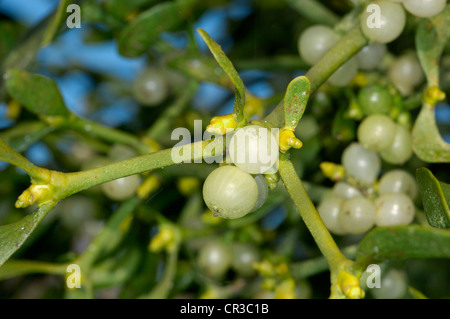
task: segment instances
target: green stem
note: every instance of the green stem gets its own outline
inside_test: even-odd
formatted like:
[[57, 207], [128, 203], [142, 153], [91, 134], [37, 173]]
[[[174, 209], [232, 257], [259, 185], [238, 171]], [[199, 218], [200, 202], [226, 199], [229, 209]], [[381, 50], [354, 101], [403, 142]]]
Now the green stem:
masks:
[[340, 17], [332, 11], [319, 2], [315, 0], [284, 0], [295, 9], [302, 15], [314, 23], [328, 25], [332, 27], [340, 21]]
[[[360, 27], [356, 27], [351, 30], [329, 51], [306, 73], [306, 77], [310, 80], [311, 86], [310, 96], [343, 64], [361, 49], [368, 44], [368, 40], [362, 33]], [[265, 119], [265, 121], [277, 127], [284, 127], [284, 104], [282, 100], [277, 106]]]
[[47, 125], [41, 121], [30, 121], [26, 122], [20, 123], [9, 129], [1, 133], [0, 137], [13, 148], [16, 152], [22, 152], [29, 148], [28, 147], [32, 145], [46, 136], [55, 130], [55, 128]]
[[66, 273], [68, 264], [57, 264], [44, 262], [23, 260], [10, 260], [0, 267], [0, 280], [4, 280], [10, 278], [36, 273], [47, 274], [52, 274], [63, 275]]
[[71, 117], [58, 124], [58, 127], [67, 129], [71, 129], [79, 131], [84, 133], [104, 140], [113, 143], [118, 143], [130, 146], [137, 150], [141, 154], [145, 154], [156, 151], [153, 149], [146, 144], [141, 141], [135, 136], [131, 134], [124, 132], [93, 122], [81, 118], [75, 117], [76, 118]]
[[[298, 262], [290, 265], [291, 272], [294, 278], [297, 280], [305, 279], [326, 271], [330, 268], [327, 261], [323, 256], [315, 258], [306, 260], [307, 261]], [[353, 245], [349, 246], [342, 250], [342, 253], [348, 258], [355, 258], [358, 246], [359, 245]]]
[[280, 159], [279, 172], [285, 186], [302, 218], [322, 253], [326, 259], [331, 269], [336, 269], [340, 263], [346, 259], [346, 258], [339, 249], [330, 233], [327, 229], [316, 209], [309, 197], [290, 160], [285, 155]]
[[61, 28], [61, 26], [66, 19], [67, 13], [67, 8], [70, 4], [76, 2], [71, 0], [62, 0], [59, 4], [53, 15], [52, 19], [50, 20], [45, 32], [42, 42], [42, 46], [45, 46], [51, 43]]
[[13, 149], [6, 143], [0, 138], [0, 161], [4, 161], [14, 165], [20, 168], [26, 172], [32, 179], [36, 180], [40, 180], [45, 178], [43, 175], [47, 170], [41, 168], [37, 166], [32, 163], [27, 159]]
[[[188, 162], [199, 162], [209, 156], [204, 154], [206, 146], [220, 150], [220, 152], [224, 150], [223, 140], [219, 139], [214, 141], [202, 141], [186, 145], [163, 150], [149, 154], [136, 157], [101, 167], [85, 171], [64, 174], [64, 188], [60, 195], [64, 198], [78, 192], [109, 181], [128, 176], [141, 173], [155, 169], [162, 168], [175, 164], [174, 154]], [[208, 145], [213, 142], [213, 145]]]

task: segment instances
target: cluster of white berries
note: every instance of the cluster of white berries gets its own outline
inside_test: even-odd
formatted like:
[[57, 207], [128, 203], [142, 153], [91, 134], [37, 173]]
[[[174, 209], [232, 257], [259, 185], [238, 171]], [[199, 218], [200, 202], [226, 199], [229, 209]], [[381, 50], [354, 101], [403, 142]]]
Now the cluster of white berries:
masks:
[[[417, 185], [413, 177], [404, 170], [396, 169], [386, 173], [379, 179], [375, 199], [374, 193], [370, 194], [344, 181], [340, 181], [335, 184], [331, 193], [325, 196], [319, 206], [318, 211], [327, 228], [333, 233], [338, 235], [351, 234], [361, 234], [366, 232], [374, 226], [385, 226], [408, 225], [414, 220], [415, 208], [413, 201], [418, 193]], [[374, 152], [367, 149], [355, 141], [344, 150], [341, 161], [347, 176], [357, 181], [359, 185], [375, 185], [381, 168], [379, 156]]]

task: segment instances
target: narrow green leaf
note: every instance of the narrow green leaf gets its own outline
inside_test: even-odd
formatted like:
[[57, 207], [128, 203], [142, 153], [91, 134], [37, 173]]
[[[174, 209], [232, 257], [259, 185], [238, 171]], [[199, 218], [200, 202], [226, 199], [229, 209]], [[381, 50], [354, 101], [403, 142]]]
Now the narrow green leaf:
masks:
[[40, 140], [45, 136], [55, 130], [55, 128], [47, 125], [41, 121], [35, 121], [31, 122], [27, 122], [19, 123], [10, 129], [5, 131], [0, 134], [0, 138], [4, 140], [8, 144], [17, 152], [22, 152], [35, 143]]
[[243, 111], [245, 103], [245, 88], [243, 82], [235, 68], [231, 62], [221, 48], [205, 31], [201, 29], [196, 29], [201, 36], [207, 45], [216, 60], [220, 66], [228, 75], [233, 83], [235, 87], [235, 92], [236, 96], [234, 104], [234, 108], [233, 113], [236, 118], [237, 123], [243, 122], [244, 118]]
[[424, 19], [417, 28], [415, 42], [416, 40], [416, 45], [417, 53], [428, 82], [428, 86], [432, 86], [439, 87], [439, 63], [440, 57], [450, 36], [450, 5], [446, 5], [448, 6], [439, 14], [429, 19]]
[[192, 9], [200, 0], [184, 0], [175, 2], [164, 2], [156, 5], [142, 13], [126, 27], [122, 31], [119, 36], [118, 43], [118, 49], [120, 54], [127, 57], [136, 57], [140, 56], [146, 52], [153, 41], [156, 40], [161, 33], [167, 31], [172, 31], [185, 22]]
[[192, 77], [199, 81], [205, 81], [214, 83], [227, 88], [234, 89], [234, 85], [231, 81], [227, 75], [217, 64], [211, 57], [202, 56], [198, 54], [192, 53], [186, 53], [182, 55], [174, 58], [169, 62], [169, 66], [181, 71], [190, 77]]
[[421, 292], [413, 287], [409, 286], [408, 289], [409, 293], [413, 296], [414, 299], [430, 299], [427, 297]]
[[381, 262], [389, 260], [397, 260], [433, 258], [450, 258], [450, 232], [446, 230], [436, 229], [415, 225], [409, 225], [407, 226], [379, 227], [369, 232], [360, 243], [356, 257], [356, 262], [355, 267], [359, 269], [366, 269], [367, 265]]
[[63, 99], [55, 82], [49, 78], [42, 76], [43, 75], [32, 74], [22, 70], [13, 69], [6, 72], [6, 86], [8, 91], [11, 96], [25, 107], [31, 112], [38, 115], [49, 116], [60, 116], [67, 117], [71, 114], [66, 107]]
[[286, 91], [284, 99], [285, 117], [285, 126], [286, 126], [295, 130], [295, 129], [305, 110], [309, 97], [311, 87], [309, 79], [304, 76], [299, 76], [292, 80], [289, 84]]
[[20, 154], [13, 149], [5, 142], [0, 138], [0, 161], [4, 161], [14, 165], [20, 168], [33, 177], [38, 175], [37, 170], [38, 172], [39, 168], [33, 164]]
[[450, 228], [450, 211], [449, 207], [450, 197], [450, 185], [439, 181], [435, 178], [431, 171], [423, 167], [416, 170], [416, 176], [424, 208], [428, 222], [432, 227], [441, 228]]
[[41, 46], [45, 46], [52, 42], [52, 41], [58, 33], [58, 32], [65, 21], [69, 13], [67, 13], [67, 7], [71, 4], [75, 2], [74, 0], [61, 0], [48, 25], [45, 31]]
[[90, 245], [90, 249], [85, 251], [79, 259], [79, 263], [82, 264], [85, 269], [91, 267], [100, 255], [110, 253], [122, 241], [128, 229], [120, 228], [126, 218], [130, 217], [139, 203], [139, 199], [137, 197], [133, 197], [122, 203], [119, 207], [109, 219], [104, 228], [100, 232], [92, 241]]
[[11, 21], [6, 20], [2, 20], [0, 23], [0, 34], [2, 35], [0, 38], [0, 62], [4, 59], [17, 42], [21, 35], [25, 30], [24, 26], [23, 26], [18, 23]]
[[443, 140], [437, 127], [435, 117], [434, 106], [424, 103], [420, 112], [416, 120], [412, 131], [413, 147], [414, 152], [421, 160], [432, 163], [441, 162], [450, 162], [450, 145]]
[[136, 246], [131, 246], [121, 250], [116, 255], [102, 261], [95, 265], [90, 274], [91, 281], [94, 287], [108, 287], [122, 284], [133, 276], [142, 259], [142, 251]]
[[32, 214], [28, 215], [19, 221], [14, 223], [0, 226], [0, 268], [4, 262], [10, 258], [12, 254], [18, 250], [26, 240], [49, 211], [53, 208], [54, 204], [52, 203], [46, 203], [33, 212]]

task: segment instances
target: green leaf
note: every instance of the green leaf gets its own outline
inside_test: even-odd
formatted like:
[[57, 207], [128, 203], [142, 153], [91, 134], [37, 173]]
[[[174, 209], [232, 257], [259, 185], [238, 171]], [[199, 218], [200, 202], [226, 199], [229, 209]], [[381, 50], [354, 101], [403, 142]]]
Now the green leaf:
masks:
[[47, 26], [45, 32], [43, 36], [42, 45], [43, 46], [50, 44], [57, 34], [63, 24], [66, 20], [69, 14], [67, 11], [67, 7], [71, 4], [75, 2], [74, 0], [61, 0], [57, 8]]
[[90, 245], [90, 249], [85, 251], [79, 259], [79, 263], [86, 269], [92, 266], [101, 255], [109, 253], [116, 248], [125, 236], [128, 230], [126, 219], [130, 217], [139, 203], [139, 199], [137, 197], [133, 197], [123, 202], [109, 219], [105, 226], [93, 240]]
[[303, 115], [308, 101], [311, 87], [310, 82], [305, 76], [299, 76], [292, 80], [289, 84], [286, 91], [284, 99], [285, 119], [285, 126], [295, 130], [299, 121]]
[[[32, 32], [28, 33], [6, 57], [2, 62], [0, 69], [0, 75], [3, 75], [8, 70], [14, 68], [23, 69], [27, 69], [35, 57], [40, 48], [50, 42], [55, 36], [61, 25], [64, 20], [65, 14], [65, 4], [71, 3], [72, 1], [63, 0], [54, 14], [50, 15], [33, 28]], [[5, 90], [2, 76], [0, 79], [0, 99], [4, 98]]]
[[174, 58], [169, 62], [169, 66], [181, 71], [190, 77], [192, 77], [199, 81], [204, 81], [211, 82], [234, 90], [234, 84], [230, 80], [226, 73], [221, 69], [217, 67], [217, 63], [212, 58], [204, 56], [194, 53], [185, 53], [182, 55]]
[[196, 0], [185, 0], [174, 2], [164, 2], [154, 6], [142, 13], [121, 32], [118, 39], [118, 49], [120, 54], [127, 57], [136, 57], [140, 56], [146, 52], [153, 41], [155, 41], [162, 32], [168, 31], [172, 31], [185, 22], [191, 11], [192, 7], [200, 1]]
[[42, 76], [43, 75], [32, 74], [22, 70], [13, 69], [6, 72], [6, 86], [8, 91], [11, 96], [25, 107], [31, 112], [38, 115], [49, 116], [60, 116], [67, 117], [71, 114], [66, 107], [64, 101], [56, 84], [52, 79]]
[[361, 269], [366, 269], [367, 265], [390, 260], [422, 259], [427, 258], [450, 258], [450, 232], [446, 230], [436, 229], [415, 225], [409, 225], [407, 226], [379, 227], [374, 229], [367, 234], [360, 243], [356, 257], [356, 263], [355, 267]]
[[432, 163], [441, 162], [450, 162], [450, 144], [446, 143], [442, 138], [437, 127], [435, 117], [434, 106], [424, 103], [421, 110], [416, 120], [412, 131], [413, 147], [414, 152], [421, 160]]
[[55, 130], [55, 128], [41, 121], [34, 121], [32, 122], [27, 122], [19, 123], [13, 127], [8, 130], [1, 133], [0, 138], [10, 145], [14, 150], [18, 152], [22, 152], [35, 143], [40, 140], [45, 136]]
[[14, 223], [0, 226], [0, 268], [4, 262], [10, 258], [12, 254], [18, 250], [26, 240], [49, 211], [53, 208], [54, 204], [52, 203], [45, 203], [31, 214], [25, 217], [19, 221]]
[[417, 28], [415, 42], [416, 40], [416, 45], [417, 53], [423, 69], [426, 75], [428, 83], [428, 86], [432, 86], [439, 87], [439, 63], [440, 57], [450, 36], [450, 5], [446, 5], [448, 6], [439, 14], [429, 19], [424, 19]]
[[0, 59], [3, 60], [17, 42], [20, 36], [23, 32], [26, 29], [18, 23], [12, 21], [2, 20], [0, 23], [0, 34], [2, 35], [0, 38]]
[[320, 2], [315, 0], [285, 0], [285, 2], [295, 9], [303, 16], [315, 24], [324, 24], [333, 27], [339, 23], [340, 17], [326, 6]]
[[435, 178], [431, 171], [423, 167], [416, 170], [416, 176], [424, 208], [428, 222], [432, 227], [441, 228], [450, 228], [450, 211], [449, 207], [450, 199], [450, 185], [439, 181]]
[[413, 296], [414, 299], [430, 299], [423, 294], [423, 293], [411, 286], [409, 286], [408, 289], [409, 293]]
[[133, 276], [142, 259], [142, 252], [137, 246], [133, 246], [129, 247], [126, 247], [118, 252], [117, 254], [96, 264], [90, 274], [91, 279], [94, 287], [108, 287], [122, 284]]
[[32, 177], [38, 176], [37, 172], [39, 168], [33, 164], [20, 154], [13, 149], [5, 142], [0, 138], [0, 161], [4, 161], [14, 165], [22, 169]]
[[244, 118], [243, 111], [245, 103], [245, 88], [243, 82], [235, 68], [224, 52], [222, 50], [219, 44], [216, 43], [205, 31], [201, 29], [196, 29], [201, 36], [207, 45], [216, 60], [220, 66], [228, 75], [233, 83], [235, 87], [235, 92], [236, 96], [234, 104], [234, 108], [233, 113], [236, 118], [238, 124], [245, 120]]
[[130, 0], [126, 1], [120, 0], [108, 0], [103, 3], [106, 12], [116, 18], [125, 21], [128, 15], [134, 11], [145, 6], [149, 6], [158, 1], [154, 0]]

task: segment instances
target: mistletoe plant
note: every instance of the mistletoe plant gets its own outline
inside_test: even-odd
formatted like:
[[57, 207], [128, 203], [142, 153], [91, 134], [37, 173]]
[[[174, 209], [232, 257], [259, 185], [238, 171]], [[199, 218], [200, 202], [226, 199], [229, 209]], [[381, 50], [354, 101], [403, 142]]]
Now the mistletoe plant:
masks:
[[[55, 81], [48, 77], [30, 71], [35, 53], [63, 32], [67, 6], [74, 1], [60, 1], [57, 11], [12, 50], [3, 53], [1, 96], [11, 111], [17, 109], [34, 118], [0, 132], [0, 160], [18, 167], [30, 177], [30, 184], [15, 200], [15, 208], [35, 207], [35, 211], [18, 220], [0, 226], [0, 279], [35, 273], [67, 275], [68, 265], [78, 265], [82, 273], [81, 289], [66, 289], [66, 297], [95, 297], [99, 288], [121, 286], [120, 297], [164, 298], [191, 292], [196, 283], [201, 286], [199, 298], [251, 296], [260, 288], [278, 298], [302, 297], [307, 278], [330, 269], [330, 298], [365, 298], [367, 288], [363, 279], [369, 266], [379, 264], [384, 266], [412, 259], [450, 258], [450, 242], [450, 186], [438, 180], [426, 166], [430, 163], [449, 163], [450, 147], [441, 137], [435, 118], [435, 106], [445, 99], [446, 79], [440, 72], [440, 56], [448, 57], [447, 41], [450, 36], [450, 7], [443, 1], [352, 1], [352, 7], [343, 18], [317, 1], [286, 0], [289, 10], [314, 23], [302, 27], [298, 43], [300, 56], [280, 57], [231, 62], [221, 47], [202, 29], [196, 30], [213, 55], [202, 55], [193, 43], [194, 32], [186, 49], [175, 49], [159, 38], [162, 32], [180, 30], [215, 3], [211, 1], [126, 1], [82, 2], [84, 22], [101, 22], [107, 26], [109, 36], [117, 40], [119, 53], [126, 57], [146, 56], [158, 60], [159, 67], [143, 72], [130, 92], [143, 107], [151, 110], [166, 105], [151, 126], [134, 132], [110, 127], [77, 115], [69, 110]], [[50, 211], [60, 209], [63, 216], [71, 210], [63, 205], [83, 194], [98, 196], [99, 184], [107, 197], [119, 204], [83, 252], [48, 262], [15, 258], [51, 216]], [[212, 82], [235, 93], [232, 113], [210, 117], [206, 138], [174, 146], [166, 142], [171, 129], [180, 123], [189, 124], [189, 105], [202, 81]], [[58, 138], [67, 134], [89, 145], [89, 149], [108, 154], [118, 145], [117, 155], [96, 165], [90, 157], [85, 168], [72, 170], [70, 166], [50, 169], [33, 164], [22, 153], [39, 140], [55, 147]], [[301, 67], [310, 69], [303, 75], [292, 77], [284, 88], [279, 103], [253, 95], [234, 66], [244, 69], [250, 67], [291, 70]], [[282, 248], [269, 245], [274, 235], [256, 226], [275, 208], [283, 204], [291, 211]], [[293, 255], [303, 224], [323, 256], [297, 261]], [[415, 34], [415, 47], [411, 42], [404, 56], [394, 57], [385, 45], [398, 39], [403, 31]], [[175, 187], [184, 198], [181, 212], [165, 215], [174, 193], [163, 191]], [[415, 178], [401, 166], [421, 160]], [[248, 161], [250, 154], [267, 154], [273, 162]], [[9, 168], [1, 173], [4, 184], [18, 174]], [[149, 276], [164, 259], [164, 270], [157, 280]], [[307, 165], [318, 173], [310, 178], [297, 165]], [[395, 269], [387, 272], [385, 279], [401, 280]], [[331, 162], [327, 154], [342, 153], [340, 160]], [[425, 296], [410, 286], [410, 294], [415, 297]], [[353, 245], [343, 248], [344, 238], [352, 238]], [[321, 140], [314, 126], [329, 135]], [[381, 23], [379, 27], [370, 27], [371, 18]], [[371, 16], [373, 5], [381, 16]], [[239, 138], [247, 139], [249, 143], [239, 145]], [[176, 90], [169, 89], [177, 82], [181, 83]], [[317, 125], [319, 119], [332, 125]], [[331, 97], [341, 103], [328, 103]]]

